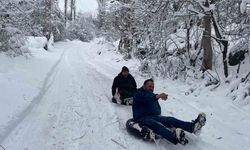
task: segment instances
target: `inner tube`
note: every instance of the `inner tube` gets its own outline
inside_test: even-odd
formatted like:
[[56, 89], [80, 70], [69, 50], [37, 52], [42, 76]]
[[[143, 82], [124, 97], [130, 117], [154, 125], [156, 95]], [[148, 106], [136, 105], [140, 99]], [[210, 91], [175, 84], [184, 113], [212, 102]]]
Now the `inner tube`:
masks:
[[151, 129], [146, 126], [143, 126], [141, 125], [133, 119], [129, 119], [126, 123], [126, 128], [128, 133], [129, 133], [137, 138], [142, 139], [146, 141], [153, 141], [157, 139], [160, 139], [161, 137], [161, 136], [154, 133]]

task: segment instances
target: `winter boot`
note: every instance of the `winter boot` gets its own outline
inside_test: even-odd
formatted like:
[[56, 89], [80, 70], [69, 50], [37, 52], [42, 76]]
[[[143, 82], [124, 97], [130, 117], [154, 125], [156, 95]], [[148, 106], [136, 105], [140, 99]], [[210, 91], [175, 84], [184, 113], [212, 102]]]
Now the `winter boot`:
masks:
[[174, 132], [174, 137], [176, 138], [177, 142], [183, 145], [184, 145], [188, 144], [188, 140], [186, 139], [184, 130], [183, 130], [180, 128], [176, 128]]
[[202, 113], [199, 114], [197, 118], [193, 121], [191, 122], [193, 123], [192, 132], [193, 133], [196, 135], [199, 135], [203, 126], [205, 125], [206, 121], [206, 114], [202, 112]]

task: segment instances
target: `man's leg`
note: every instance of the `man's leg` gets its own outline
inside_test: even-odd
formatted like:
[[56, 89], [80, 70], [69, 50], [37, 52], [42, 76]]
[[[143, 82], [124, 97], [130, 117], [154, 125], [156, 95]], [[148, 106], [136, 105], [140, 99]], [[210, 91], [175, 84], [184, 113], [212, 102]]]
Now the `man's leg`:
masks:
[[159, 135], [161, 135], [161, 136], [174, 144], [177, 144], [177, 139], [173, 136], [173, 132], [172, 132], [165, 127], [162, 123], [156, 120], [155, 120], [151, 117], [147, 117], [143, 118], [139, 121], [140, 125], [146, 126], [152, 130], [153, 130], [153, 132]]
[[122, 103], [122, 104], [126, 105], [133, 104], [131, 103], [130, 103], [126, 100], [124, 99], [131, 98], [133, 97], [133, 93], [129, 91], [125, 90], [120, 90], [119, 92], [121, 97]]
[[175, 128], [180, 128], [188, 132], [192, 133], [193, 131], [192, 132], [193, 128], [193, 123], [191, 122], [187, 122], [179, 120], [173, 117], [159, 116], [154, 116], [154, 118], [152, 118], [160, 122], [167, 127], [170, 128], [174, 127]]
[[120, 90], [119, 92], [121, 96], [122, 99], [133, 97], [133, 92], [126, 90]]

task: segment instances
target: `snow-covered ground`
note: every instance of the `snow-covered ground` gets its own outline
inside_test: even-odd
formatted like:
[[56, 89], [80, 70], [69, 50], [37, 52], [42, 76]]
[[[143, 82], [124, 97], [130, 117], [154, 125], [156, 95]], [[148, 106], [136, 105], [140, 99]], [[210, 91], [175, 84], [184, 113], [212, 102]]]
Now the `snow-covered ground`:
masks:
[[84, 43], [79, 41], [63, 42], [56, 43], [50, 52], [41, 51], [41, 48], [33, 48], [32, 51], [34, 57], [30, 59], [20, 58], [11, 59], [1, 55], [0, 64], [0, 89], [1, 93], [0, 98], [0, 143], [6, 150], [59, 150], [63, 149], [68, 150], [97, 150], [124, 149], [135, 150], [166, 149], [173, 150], [177, 149], [196, 150], [234, 150], [239, 149], [244, 150], [248, 150], [250, 146], [250, 106], [242, 106], [230, 100], [226, 95], [228, 91], [228, 86], [224, 85], [212, 91], [206, 88], [202, 88], [191, 93], [189, 91], [191, 86], [179, 81], [174, 81], [166, 79], [155, 79], [155, 92], [165, 92], [169, 94], [169, 99], [166, 101], [160, 101], [163, 115], [173, 116], [185, 120], [190, 121], [196, 118], [199, 112], [205, 112], [207, 115], [207, 123], [200, 136], [195, 136], [187, 133], [190, 142], [187, 146], [173, 145], [165, 140], [160, 140], [157, 144], [143, 141], [135, 138], [127, 133], [125, 127], [125, 122], [132, 117], [131, 107], [117, 105], [110, 102], [111, 96], [111, 87], [113, 79], [120, 71], [123, 65], [130, 67], [130, 73], [135, 77], [138, 87], [141, 86], [145, 78], [141, 76], [138, 70], [139, 64], [136, 60], [125, 61], [120, 54], [116, 53], [113, 45], [105, 44], [102, 40], [98, 39], [90, 43]]
[[62, 51], [57, 51], [55, 48], [53, 52], [48, 52], [44, 51], [43, 47], [45, 43], [44, 38], [40, 37], [29, 37], [29, 43], [26, 44], [30, 49], [33, 56], [32, 58], [21, 57], [11, 58], [7, 57], [3, 54], [0, 54], [0, 111], [0, 141], [2, 141], [24, 117], [28, 114], [32, 107], [42, 99], [43, 94], [47, 88], [50, 77], [55, 68], [58, 63]]

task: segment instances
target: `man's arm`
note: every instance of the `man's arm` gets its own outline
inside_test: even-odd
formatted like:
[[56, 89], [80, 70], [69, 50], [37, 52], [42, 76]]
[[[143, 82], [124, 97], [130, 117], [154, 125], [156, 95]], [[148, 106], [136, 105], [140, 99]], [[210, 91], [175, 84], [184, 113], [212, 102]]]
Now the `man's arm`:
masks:
[[115, 77], [113, 82], [112, 89], [112, 95], [114, 96], [116, 92], [116, 88], [118, 88], [118, 81], [117, 77]]
[[133, 76], [132, 75], [132, 80], [133, 88], [136, 89], [137, 87], [136, 81], [135, 80]]
[[133, 98], [134, 103], [135, 101], [141, 103], [141, 104], [150, 103], [152, 101], [158, 100], [156, 98], [157, 94], [150, 93], [146, 93], [142, 92], [139, 91], [138, 93], [137, 91]]
[[168, 94], [162, 93], [161, 94], [157, 94], [156, 97], [157, 100], [161, 98], [163, 100], [167, 100], [168, 98]]

